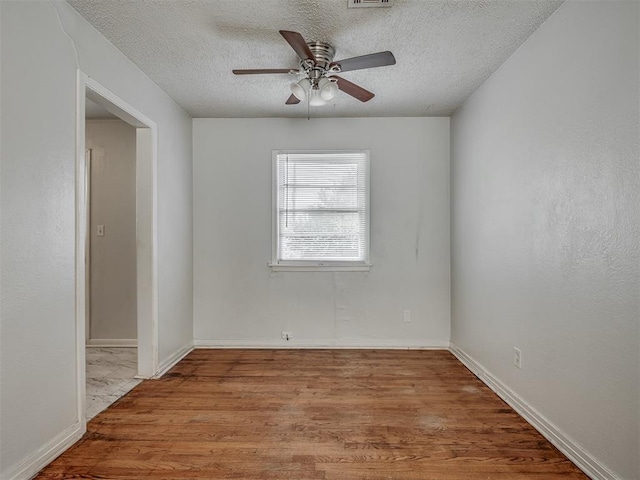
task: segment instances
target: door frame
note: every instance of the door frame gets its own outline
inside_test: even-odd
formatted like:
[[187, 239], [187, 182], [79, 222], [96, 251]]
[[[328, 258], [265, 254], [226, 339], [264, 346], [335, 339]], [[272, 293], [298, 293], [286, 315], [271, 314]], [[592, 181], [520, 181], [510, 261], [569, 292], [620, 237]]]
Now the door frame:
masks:
[[86, 204], [86, 223], [85, 256], [85, 308], [85, 345], [90, 339], [90, 322], [91, 300], [90, 288], [91, 284], [91, 196], [91, 166], [92, 150], [85, 147], [85, 175], [84, 196]]
[[137, 322], [138, 378], [151, 378], [159, 372], [158, 347], [157, 211], [157, 124], [124, 100], [79, 69], [77, 75], [76, 130], [76, 189], [75, 274], [76, 278], [75, 287], [77, 406], [78, 418], [84, 434], [86, 430], [86, 319], [88, 268], [87, 260], [88, 216], [88, 172], [85, 155], [85, 99], [89, 98], [136, 129], [136, 251], [137, 273]]

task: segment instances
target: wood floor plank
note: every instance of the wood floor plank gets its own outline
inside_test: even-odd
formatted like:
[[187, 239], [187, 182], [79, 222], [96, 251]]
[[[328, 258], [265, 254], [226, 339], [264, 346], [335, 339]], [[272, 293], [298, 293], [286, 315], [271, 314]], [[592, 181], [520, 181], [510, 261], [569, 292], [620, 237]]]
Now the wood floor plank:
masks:
[[574, 465], [446, 351], [389, 350], [200, 350], [191, 353], [161, 379], [145, 381], [89, 423], [86, 436], [42, 471], [36, 479], [86, 478], [139, 479], [205, 479], [390, 480], [454, 480], [467, 479], [520, 480], [588, 479]]

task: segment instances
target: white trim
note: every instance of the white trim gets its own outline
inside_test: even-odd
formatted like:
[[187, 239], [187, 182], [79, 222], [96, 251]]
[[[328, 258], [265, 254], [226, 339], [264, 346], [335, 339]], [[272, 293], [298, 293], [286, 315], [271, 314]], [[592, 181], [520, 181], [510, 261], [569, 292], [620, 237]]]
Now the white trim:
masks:
[[618, 480], [615, 475], [556, 426], [519, 396], [499, 379], [486, 370], [483, 366], [454, 344], [450, 343], [449, 351], [455, 356], [475, 375], [510, 406], [589, 477], [594, 480]]
[[73, 422], [75, 423], [63, 431], [48, 442], [25, 458], [17, 464], [10, 470], [2, 475], [5, 480], [24, 480], [32, 478], [43, 468], [81, 438], [86, 427], [79, 422]]
[[294, 265], [283, 263], [276, 264], [270, 263], [269, 264], [273, 272], [282, 272], [286, 271], [293, 272], [308, 272], [317, 271], [332, 272], [337, 271], [368, 272], [372, 266], [371, 264], [349, 264], [345, 262], [347, 264], [339, 265], [325, 265], [321, 264], [313, 265]]
[[153, 378], [160, 378], [190, 353], [194, 350], [193, 342], [189, 342], [178, 350], [168, 358], [164, 360], [160, 363], [158, 371]]
[[137, 347], [137, 339], [89, 339], [86, 344], [86, 347], [90, 348], [95, 347]]
[[[86, 276], [87, 212], [88, 200], [86, 196], [85, 124], [85, 98], [89, 98], [126, 122], [138, 128], [138, 133], [143, 132], [150, 145], [144, 160], [145, 165], [144, 176], [148, 183], [145, 193], [145, 209], [142, 214], [137, 213], [136, 236], [140, 234], [140, 218], [145, 219], [143, 238], [137, 238], [138, 249], [137, 256], [144, 257], [142, 265], [138, 261], [138, 284], [143, 284], [147, 287], [142, 293], [138, 287], [138, 310], [143, 304], [145, 315], [138, 315], [138, 376], [142, 378], [151, 378], [158, 370], [158, 320], [157, 233], [157, 124], [102, 85], [78, 69], [77, 74], [76, 99], [76, 163], [75, 186], [76, 211], [75, 254], [75, 304], [76, 326], [76, 384], [77, 420], [82, 435], [86, 430], [86, 381], [85, 377], [86, 321], [86, 311], [85, 306], [87, 291]], [[140, 193], [137, 187], [136, 198], [137, 209]], [[142, 162], [137, 157], [136, 168]]]
[[157, 128], [137, 128], [136, 133], [136, 240], [137, 248], [136, 252], [137, 272], [137, 328], [138, 350], [138, 373], [141, 378], [151, 378], [158, 372], [158, 347], [159, 343], [158, 322], [157, 234]]
[[312, 340], [304, 339], [298, 340], [294, 338], [289, 341], [278, 339], [252, 340], [231, 339], [219, 340], [194, 340], [195, 348], [270, 349], [384, 349], [393, 350], [397, 349], [438, 350], [448, 350], [449, 341], [384, 340], [380, 339], [332, 339]]
[[[156, 123], [105, 87], [94, 79], [80, 71], [84, 80], [84, 84], [87, 88], [84, 94], [93, 101], [97, 103], [108, 111], [127, 123], [138, 128], [146, 128], [157, 129]], [[82, 113], [82, 120], [86, 119], [84, 110]]]
[[450, 342], [449, 350], [458, 360], [477, 377], [484, 382], [483, 378], [485, 374], [485, 370], [462, 350], [454, 344]]
[[[91, 336], [90, 332], [91, 330], [90, 320], [91, 306], [91, 296], [90, 289], [91, 283], [90, 279], [91, 275], [91, 190], [91, 160], [93, 152], [85, 146], [85, 189], [86, 221], [85, 257], [85, 290], [86, 294], [85, 299], [85, 341], [89, 341]], [[85, 129], [86, 131], [86, 122]]]
[[75, 305], [76, 327], [76, 396], [77, 422], [80, 426], [81, 435], [86, 431], [86, 361], [85, 357], [86, 327], [86, 301], [87, 289], [86, 267], [87, 256], [86, 247], [88, 235], [87, 216], [88, 197], [86, 198], [87, 191], [85, 183], [87, 178], [86, 171], [85, 132], [85, 75], [77, 69], [76, 126], [75, 207]]

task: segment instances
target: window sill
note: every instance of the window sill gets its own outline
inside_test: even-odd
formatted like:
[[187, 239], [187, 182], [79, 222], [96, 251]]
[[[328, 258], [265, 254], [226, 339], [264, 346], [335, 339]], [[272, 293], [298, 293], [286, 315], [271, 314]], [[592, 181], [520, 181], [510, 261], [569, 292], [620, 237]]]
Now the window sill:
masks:
[[349, 272], [369, 272], [373, 264], [334, 265], [302, 265], [280, 264], [268, 263], [273, 272]]

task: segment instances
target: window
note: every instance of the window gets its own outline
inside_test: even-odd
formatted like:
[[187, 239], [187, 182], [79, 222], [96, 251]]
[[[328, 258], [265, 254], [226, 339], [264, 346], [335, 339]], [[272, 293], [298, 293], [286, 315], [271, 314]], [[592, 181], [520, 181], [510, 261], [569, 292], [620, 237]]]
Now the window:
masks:
[[369, 270], [369, 260], [369, 151], [273, 151], [273, 257], [271, 265], [274, 270]]

